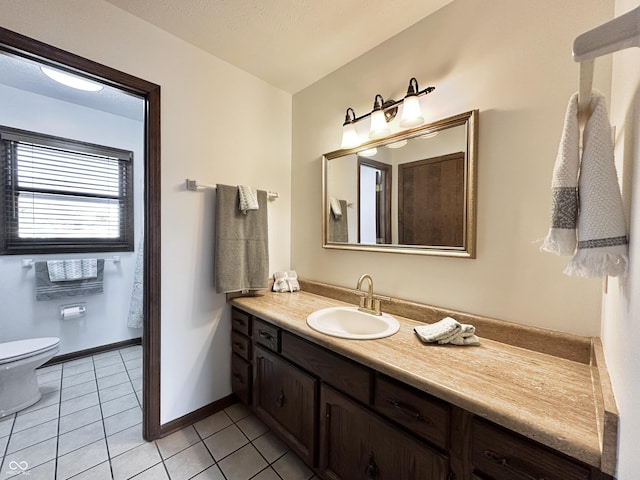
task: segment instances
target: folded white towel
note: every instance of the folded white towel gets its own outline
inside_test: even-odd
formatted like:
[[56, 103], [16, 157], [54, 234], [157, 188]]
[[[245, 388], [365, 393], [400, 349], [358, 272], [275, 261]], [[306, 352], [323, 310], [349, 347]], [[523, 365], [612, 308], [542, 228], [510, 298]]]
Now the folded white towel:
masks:
[[330, 207], [331, 211], [336, 219], [340, 219], [342, 215], [342, 209], [339, 200], [331, 196], [330, 201]]
[[292, 292], [300, 290], [300, 286], [297, 277], [297, 272], [293, 271], [275, 272], [274, 275], [274, 283], [272, 289], [275, 292]]
[[242, 185], [238, 185], [239, 203], [239, 208], [245, 216], [249, 210], [259, 210], [258, 202], [257, 193], [256, 189], [250, 186]]
[[97, 278], [98, 272], [97, 263], [97, 259], [80, 259], [58, 260], [53, 260], [47, 261], [47, 266], [50, 282], [71, 281]]
[[423, 342], [430, 343], [444, 344], [465, 345], [479, 345], [479, 340], [475, 333], [475, 327], [467, 324], [462, 324], [450, 317], [446, 317], [441, 320], [433, 324], [429, 324], [413, 328], [414, 332]]

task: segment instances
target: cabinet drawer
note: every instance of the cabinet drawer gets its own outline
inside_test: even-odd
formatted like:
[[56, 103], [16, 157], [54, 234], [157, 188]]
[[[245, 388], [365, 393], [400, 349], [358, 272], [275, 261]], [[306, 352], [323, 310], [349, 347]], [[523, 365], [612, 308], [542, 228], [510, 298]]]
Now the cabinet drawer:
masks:
[[369, 369], [311, 343], [285, 331], [282, 335], [282, 355], [300, 366], [307, 371], [321, 378], [323, 382], [328, 383], [343, 392], [364, 403], [370, 403], [371, 380], [371, 373]]
[[231, 376], [232, 390], [241, 402], [249, 406], [251, 402], [251, 395], [252, 375], [251, 364], [244, 359], [232, 353], [231, 372]]
[[443, 449], [448, 447], [450, 413], [450, 408], [444, 403], [432, 397], [378, 375], [376, 381], [374, 399], [374, 407], [378, 412], [404, 426], [417, 435]]
[[245, 312], [234, 307], [233, 306], [231, 311], [232, 325], [232, 329], [247, 336], [251, 336], [251, 315]]
[[251, 353], [250, 351], [251, 343], [249, 338], [236, 332], [237, 331], [232, 331], [232, 351], [243, 358], [248, 361], [251, 360]]
[[475, 468], [496, 480], [511, 480], [534, 479], [557, 480], [587, 480], [591, 477], [589, 469], [573, 462], [563, 456], [519, 435], [507, 431], [476, 418], [473, 422], [472, 445], [472, 461]]
[[253, 319], [253, 339], [258, 343], [276, 352], [279, 352], [280, 342], [280, 328], [256, 318]]

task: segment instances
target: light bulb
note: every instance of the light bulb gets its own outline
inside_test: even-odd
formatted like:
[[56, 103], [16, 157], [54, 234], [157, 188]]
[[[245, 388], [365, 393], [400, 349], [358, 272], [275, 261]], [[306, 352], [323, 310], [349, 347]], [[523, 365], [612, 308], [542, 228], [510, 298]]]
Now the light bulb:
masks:
[[405, 128], [410, 128], [418, 126], [424, 123], [419, 100], [417, 95], [409, 95], [404, 98], [403, 105], [403, 111], [400, 123], [400, 127]]
[[385, 117], [383, 110], [379, 109], [372, 112], [371, 117], [371, 121], [369, 137], [372, 139], [376, 139], [384, 137], [390, 134], [390, 130]]

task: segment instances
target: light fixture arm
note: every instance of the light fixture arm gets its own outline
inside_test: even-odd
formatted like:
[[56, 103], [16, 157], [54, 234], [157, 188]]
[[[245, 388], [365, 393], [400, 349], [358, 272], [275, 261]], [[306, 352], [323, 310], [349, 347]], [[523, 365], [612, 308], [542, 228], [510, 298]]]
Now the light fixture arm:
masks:
[[[384, 100], [380, 94], [376, 94], [374, 101], [374, 109], [370, 112], [364, 114], [360, 116], [355, 116], [355, 112], [351, 107], [347, 108], [345, 122], [343, 125], [349, 123], [355, 123], [370, 116], [375, 111], [381, 109], [386, 112], [391, 109], [396, 108], [404, 101], [404, 98], [397, 100]], [[430, 86], [415, 93], [416, 96], [420, 96], [430, 94], [435, 90], [435, 86]], [[381, 108], [376, 108], [377, 103], [379, 98]], [[417, 79], [415, 83], [416, 88], [418, 88]], [[415, 78], [410, 79], [414, 82]], [[410, 89], [411, 87], [411, 81], [410, 82]]]

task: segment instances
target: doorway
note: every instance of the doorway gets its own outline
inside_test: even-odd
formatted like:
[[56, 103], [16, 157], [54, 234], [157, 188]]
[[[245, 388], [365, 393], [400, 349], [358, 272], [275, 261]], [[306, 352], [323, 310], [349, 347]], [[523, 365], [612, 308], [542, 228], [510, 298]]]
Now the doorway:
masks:
[[6, 54], [34, 61], [117, 89], [128, 94], [142, 98], [144, 105], [144, 152], [143, 156], [144, 170], [144, 196], [143, 203], [144, 217], [143, 234], [144, 238], [143, 283], [143, 334], [142, 338], [143, 360], [143, 399], [142, 404], [143, 426], [143, 436], [145, 440], [150, 441], [160, 437], [160, 233], [160, 86], [32, 39], [0, 27], [0, 51]]

